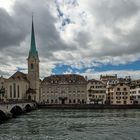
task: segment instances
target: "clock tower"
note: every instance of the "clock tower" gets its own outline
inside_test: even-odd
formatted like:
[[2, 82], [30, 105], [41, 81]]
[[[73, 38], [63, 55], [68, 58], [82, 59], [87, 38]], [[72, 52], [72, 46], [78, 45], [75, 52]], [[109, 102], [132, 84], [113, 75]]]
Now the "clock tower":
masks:
[[29, 54], [27, 61], [28, 61], [28, 79], [30, 83], [30, 91], [32, 91], [34, 92], [30, 94], [33, 94], [31, 95], [30, 96], [31, 99], [36, 101], [39, 102], [39, 86], [40, 88], [39, 84], [40, 85], [39, 81], [40, 83], [39, 74], [39, 61], [38, 52], [36, 48], [35, 35], [34, 28], [33, 17], [32, 19], [32, 25], [31, 38], [31, 42]]

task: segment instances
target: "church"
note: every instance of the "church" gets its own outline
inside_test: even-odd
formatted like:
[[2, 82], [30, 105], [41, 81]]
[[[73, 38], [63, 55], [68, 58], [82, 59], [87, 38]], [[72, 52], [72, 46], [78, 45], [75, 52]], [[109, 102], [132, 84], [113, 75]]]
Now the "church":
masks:
[[31, 44], [29, 54], [27, 59], [28, 65], [28, 74], [23, 73], [19, 71], [18, 71], [12, 75], [12, 76], [7, 79], [0, 77], [0, 89], [4, 89], [3, 94], [0, 94], [0, 99], [1, 101], [6, 100], [6, 101], [27, 100], [33, 100], [39, 102], [40, 87], [39, 68], [39, 60], [38, 53], [36, 47], [35, 37], [34, 26], [33, 20], [32, 19], [32, 23], [31, 40]]
[[28, 64], [28, 73], [26, 74], [22, 72], [18, 71], [12, 75], [12, 76], [7, 79], [6, 79], [1, 76], [0, 79], [0, 101], [7, 101], [28, 100], [32, 100], [38, 102], [43, 102], [49, 104], [85, 104], [87, 99], [87, 92], [86, 88], [87, 84], [87, 81], [83, 76], [75, 74], [70, 74], [62, 75], [64, 74], [58, 75], [53, 75], [46, 77], [41, 81], [40, 79], [39, 72], [39, 62], [40, 64], [38, 52], [36, 46], [35, 35], [33, 19], [32, 20], [31, 39], [31, 43], [29, 53], [27, 60]]

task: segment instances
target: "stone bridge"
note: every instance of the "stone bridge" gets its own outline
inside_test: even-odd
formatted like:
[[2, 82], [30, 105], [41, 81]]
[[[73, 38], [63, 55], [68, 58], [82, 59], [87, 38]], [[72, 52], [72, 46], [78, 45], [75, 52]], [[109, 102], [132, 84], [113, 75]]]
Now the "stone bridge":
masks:
[[29, 112], [32, 110], [33, 110], [37, 108], [37, 104], [34, 102], [11, 102], [9, 103], [0, 103], [0, 123], [7, 119], [7, 118], [14, 117], [15, 117], [22, 114], [22, 113]]

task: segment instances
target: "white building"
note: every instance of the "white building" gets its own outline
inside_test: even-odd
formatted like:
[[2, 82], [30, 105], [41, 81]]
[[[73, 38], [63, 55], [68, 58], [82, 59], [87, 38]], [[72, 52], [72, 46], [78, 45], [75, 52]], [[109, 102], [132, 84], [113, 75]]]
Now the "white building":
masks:
[[140, 86], [133, 86], [135, 87], [131, 87], [130, 92], [130, 96], [133, 100], [134, 104], [140, 104]]
[[106, 86], [102, 81], [93, 79], [91, 80], [89, 80], [87, 86], [87, 103], [90, 104], [105, 104], [106, 98]]

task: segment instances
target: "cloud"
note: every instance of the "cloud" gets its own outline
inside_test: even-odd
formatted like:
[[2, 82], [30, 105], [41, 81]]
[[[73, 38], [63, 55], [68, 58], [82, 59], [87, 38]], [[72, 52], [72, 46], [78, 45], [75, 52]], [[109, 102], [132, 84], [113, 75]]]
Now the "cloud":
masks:
[[[110, 64], [119, 66], [121, 64], [125, 65], [132, 63], [136, 61], [140, 61], [140, 32], [139, 28], [140, 24], [140, 2], [137, 0], [119, 0], [115, 1], [107, 0], [94, 1], [88, 0], [85, 1], [81, 0], [66, 0], [63, 4], [61, 0], [57, 0], [57, 5], [55, 1], [45, 0], [36, 1], [32, 0], [22, 0], [24, 1], [15, 0], [12, 6], [12, 10], [8, 11], [5, 9], [0, 8], [0, 18], [1, 16], [0, 25], [0, 70], [1, 70], [0, 74], [2, 75], [4, 71], [11, 74], [15, 71], [17, 67], [27, 69], [26, 60], [30, 46], [31, 21], [32, 11], [34, 14], [34, 22], [36, 37], [36, 42], [41, 62], [41, 77], [52, 74], [52, 70], [59, 64], [69, 65], [72, 69], [76, 68], [80, 70], [84, 69], [88, 69], [101, 66]], [[70, 68], [67, 72], [71, 72]], [[10, 69], [8, 70], [8, 66]]]

